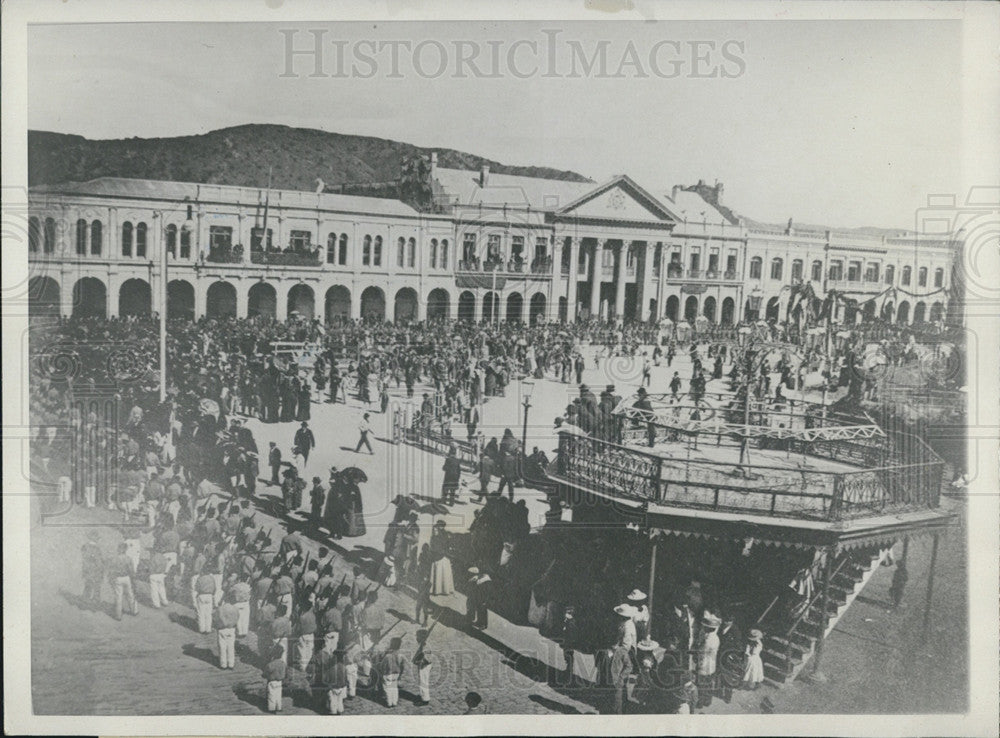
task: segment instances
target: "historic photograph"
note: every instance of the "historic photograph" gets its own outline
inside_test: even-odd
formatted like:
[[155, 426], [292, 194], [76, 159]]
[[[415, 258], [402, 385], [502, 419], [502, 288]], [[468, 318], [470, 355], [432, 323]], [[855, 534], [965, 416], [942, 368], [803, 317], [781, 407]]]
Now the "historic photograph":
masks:
[[19, 354], [5, 354], [5, 378], [25, 383], [23, 566], [30, 581], [30, 711], [37, 716], [603, 716], [701, 716], [967, 713], [970, 709], [970, 487], [996, 458], [966, 442], [987, 404], [970, 355], [996, 348], [969, 326], [970, 303], [996, 294], [996, 276], [968, 270], [982, 215], [997, 224], [1000, 191], [963, 170], [962, 20], [643, 22], [550, 21], [51, 23], [27, 26], [27, 183], [20, 211], [4, 211], [4, 254], [27, 260]]

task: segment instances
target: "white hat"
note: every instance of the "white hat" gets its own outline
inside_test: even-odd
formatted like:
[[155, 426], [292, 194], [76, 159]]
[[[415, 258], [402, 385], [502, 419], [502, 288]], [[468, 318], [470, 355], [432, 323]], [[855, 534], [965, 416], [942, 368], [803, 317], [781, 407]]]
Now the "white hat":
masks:
[[479, 568], [474, 566], [468, 569], [468, 573], [471, 574], [478, 575], [479, 573]]
[[647, 638], [637, 643], [638, 650], [653, 651], [659, 647], [659, 643], [654, 640]]
[[627, 599], [631, 601], [640, 601], [646, 599], [647, 595], [640, 590], [636, 588], [628, 595], [627, 594]]
[[634, 617], [638, 612], [636, 608], [630, 605], [626, 604], [620, 604], [614, 608], [614, 612], [621, 616], [626, 617]]

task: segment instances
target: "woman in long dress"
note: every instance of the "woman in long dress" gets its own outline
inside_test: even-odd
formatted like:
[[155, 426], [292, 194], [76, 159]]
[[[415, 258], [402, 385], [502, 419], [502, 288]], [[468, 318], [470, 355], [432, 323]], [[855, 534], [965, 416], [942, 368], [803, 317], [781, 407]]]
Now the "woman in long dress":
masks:
[[757, 689], [757, 686], [764, 680], [764, 672], [761, 654], [762, 650], [762, 639], [763, 635], [761, 631], [757, 629], [752, 629], [749, 634], [747, 645], [745, 650], [746, 660], [746, 665], [743, 678], [744, 686], [750, 689]]
[[440, 520], [433, 526], [430, 545], [431, 565], [431, 595], [438, 596], [446, 596], [454, 593], [454, 586], [452, 564], [447, 555], [448, 551], [448, 533], [445, 529], [445, 521]]
[[345, 481], [345, 495], [347, 502], [346, 518], [347, 526], [346, 537], [357, 537], [365, 535], [366, 529], [363, 514], [363, 507], [360, 489], [357, 483], [352, 480]]

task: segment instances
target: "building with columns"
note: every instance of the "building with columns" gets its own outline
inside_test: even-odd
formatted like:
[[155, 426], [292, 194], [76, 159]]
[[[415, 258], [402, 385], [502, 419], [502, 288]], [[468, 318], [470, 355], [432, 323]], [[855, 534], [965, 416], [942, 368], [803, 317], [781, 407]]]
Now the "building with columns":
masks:
[[877, 314], [905, 323], [939, 319], [946, 308], [956, 247], [949, 241], [906, 235], [897, 237], [768, 225], [737, 217], [721, 203], [721, 185], [676, 187], [669, 193], [653, 192], [623, 174], [602, 183], [549, 179], [438, 167], [432, 154], [427, 176], [428, 205], [420, 208], [393, 198], [114, 178], [30, 188], [29, 201], [30, 307], [33, 313], [122, 316], [154, 313], [163, 302], [160, 254], [167, 252], [167, 314], [173, 317], [270, 315], [282, 320], [292, 312], [329, 321], [364, 318], [419, 320], [438, 317], [529, 322], [578, 320], [595, 316], [622, 321], [682, 320], [729, 324], [745, 319], [785, 317], [793, 285], [810, 283], [817, 300], [833, 290], [858, 302], [858, 309], [837, 307], [836, 319], [846, 322]]

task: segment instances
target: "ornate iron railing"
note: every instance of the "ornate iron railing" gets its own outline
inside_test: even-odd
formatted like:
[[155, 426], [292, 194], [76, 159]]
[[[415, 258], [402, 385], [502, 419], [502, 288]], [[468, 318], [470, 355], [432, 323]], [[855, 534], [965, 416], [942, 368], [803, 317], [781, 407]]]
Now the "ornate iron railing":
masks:
[[942, 466], [940, 460], [914, 464], [902, 464], [852, 472], [834, 472], [749, 464], [740, 468], [731, 463], [671, 458], [586, 436], [561, 433], [556, 468], [558, 476], [568, 483], [621, 499], [674, 506], [828, 521], [879, 513], [883, 511], [935, 507], [938, 503]]
[[279, 266], [298, 266], [317, 267], [322, 265], [321, 253], [272, 252], [256, 251], [251, 251], [251, 262], [255, 264], [265, 264]]

